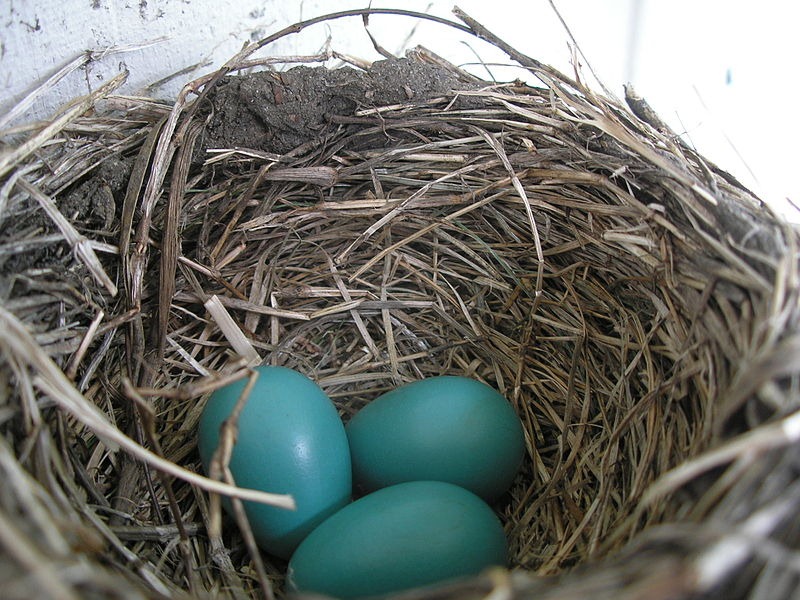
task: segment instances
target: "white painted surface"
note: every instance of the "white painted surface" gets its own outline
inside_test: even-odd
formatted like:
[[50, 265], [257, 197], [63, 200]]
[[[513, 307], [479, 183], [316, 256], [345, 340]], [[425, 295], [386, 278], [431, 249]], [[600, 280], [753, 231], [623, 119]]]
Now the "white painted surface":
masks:
[[[800, 200], [799, 152], [800, 122], [793, 114], [798, 94], [798, 79], [793, 71], [800, 54], [800, 39], [795, 30], [800, 23], [800, 10], [794, 2], [713, 0], [558, 0], [557, 5], [597, 75], [613, 93], [622, 96], [622, 84], [629, 81], [677, 131], [682, 132], [706, 157], [727, 169], [781, 211], [800, 221], [785, 199]], [[123, 93], [174, 97], [184, 83], [219, 66], [247, 43], [299, 20], [324, 13], [367, 6], [367, 0], [294, 1], [248, 0], [221, 2], [209, 0], [0, 0], [0, 111], [8, 110], [29, 90], [79, 53], [114, 46], [137, 46], [160, 39], [147, 47], [106, 56], [71, 76], [30, 108], [22, 121], [48, 116], [59, 106], [97, 86], [126, 67], [131, 72]], [[568, 37], [547, 0], [462, 0], [454, 2], [518, 50], [563, 70], [571, 71]], [[480, 41], [440, 25], [403, 18], [372, 16], [369, 29], [386, 49], [396, 53], [420, 43], [457, 63], [505, 63], [507, 58]], [[371, 60], [378, 58], [358, 18], [316, 26], [265, 49], [262, 55], [312, 54], [323, 48], [328, 39], [335, 50]], [[452, 0], [373, 0], [372, 7], [398, 6], [451, 18]], [[192, 65], [200, 65], [153, 89], [146, 87]], [[519, 72], [488, 66], [498, 79], [519, 76]], [[474, 64], [470, 70], [487, 77], [485, 68]]]

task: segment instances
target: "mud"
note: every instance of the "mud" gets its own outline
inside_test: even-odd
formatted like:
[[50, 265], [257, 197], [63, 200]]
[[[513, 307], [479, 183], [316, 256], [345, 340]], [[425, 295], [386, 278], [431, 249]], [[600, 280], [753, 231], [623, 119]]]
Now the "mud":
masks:
[[351, 117], [360, 109], [424, 100], [471, 87], [452, 72], [438, 66], [405, 59], [376, 61], [366, 72], [347, 67], [336, 69], [300, 66], [284, 72], [264, 72], [225, 78], [212, 94], [206, 107], [209, 119], [201, 144], [201, 153], [210, 148], [245, 147], [278, 154], [284, 154], [324, 134], [329, 128], [338, 127], [335, 117]]

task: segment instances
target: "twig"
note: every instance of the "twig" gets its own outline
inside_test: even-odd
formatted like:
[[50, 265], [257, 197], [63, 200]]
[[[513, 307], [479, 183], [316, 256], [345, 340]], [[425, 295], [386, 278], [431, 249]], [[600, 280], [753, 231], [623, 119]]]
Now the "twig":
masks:
[[[563, 81], [576, 90], [583, 90], [584, 86], [556, 69], [537, 60], [523, 54], [515, 49], [466, 13], [458, 7], [454, 7], [453, 14], [465, 23], [472, 34], [496, 47], [504, 52], [513, 60], [530, 71], [537, 76], [544, 74], [556, 81]], [[544, 82], [549, 85], [549, 79]]]

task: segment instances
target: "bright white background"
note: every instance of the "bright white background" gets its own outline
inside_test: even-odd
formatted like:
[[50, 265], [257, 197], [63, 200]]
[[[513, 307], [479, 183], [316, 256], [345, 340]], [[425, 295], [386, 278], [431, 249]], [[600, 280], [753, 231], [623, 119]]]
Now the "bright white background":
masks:
[[[730, 171], [775, 208], [797, 222], [800, 216], [786, 198], [800, 202], [800, 123], [796, 114], [800, 89], [796, 74], [800, 57], [800, 4], [790, 0], [554, 0], [593, 70], [612, 93], [621, 97], [623, 84], [631, 82], [669, 124], [711, 161]], [[0, 0], [0, 115], [41, 81], [84, 50], [158, 42], [145, 48], [110, 55], [73, 74], [31, 107], [22, 121], [45, 117], [69, 100], [96, 87], [124, 67], [131, 73], [123, 93], [145, 93], [166, 98], [174, 97], [183, 83], [215, 68], [238, 51], [246, 41], [258, 39], [296, 21], [329, 12], [367, 6], [368, 0], [291, 1], [271, 0], [241, 0], [234, 2], [203, 0]], [[454, 3], [522, 52], [565, 71], [572, 70], [569, 38], [547, 0], [389, 0], [373, 0], [372, 7], [401, 7], [449, 17]], [[369, 28], [384, 47], [396, 53], [420, 43], [456, 63], [507, 62], [503, 56], [480, 41], [442, 26], [394, 17], [373, 16]], [[330, 39], [333, 49], [367, 59], [378, 59], [358, 18], [317, 26], [266, 49], [265, 55], [314, 54]], [[192, 65], [200, 65], [152, 90], [146, 86]], [[483, 77], [488, 74], [477, 64], [469, 69]], [[492, 67], [492, 72], [501, 80], [506, 72]]]

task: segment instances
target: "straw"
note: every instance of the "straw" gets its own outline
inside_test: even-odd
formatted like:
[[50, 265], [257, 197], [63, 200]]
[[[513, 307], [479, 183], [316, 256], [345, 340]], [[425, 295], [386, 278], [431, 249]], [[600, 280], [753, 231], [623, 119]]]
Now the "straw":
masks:
[[[798, 233], [725, 172], [675, 137], [641, 98], [628, 91], [629, 107], [519, 52], [458, 9], [459, 22], [434, 21], [475, 35], [503, 50], [521, 69], [521, 81], [485, 82], [421, 47], [381, 65], [346, 57], [351, 70], [337, 73], [359, 89], [356, 103], [342, 95], [319, 123], [295, 123], [290, 133], [304, 140], [287, 152], [277, 151], [266, 134], [259, 143], [210, 147], [233, 85], [269, 81], [264, 101], [293, 98], [296, 77], [311, 86], [330, 74], [325, 68], [240, 75], [245, 68], [281, 66], [279, 58], [257, 56], [271, 41], [341, 17], [430, 18], [406, 11], [358, 10], [310, 19], [246, 47], [220, 70], [189, 83], [172, 107], [146, 98], [109, 96], [124, 74], [45, 124], [9, 131], [24, 138], [2, 156], [0, 188], [0, 469], [8, 482], [0, 496], [1, 543], [9, 597], [252, 598], [283, 594], [285, 564], [258, 550], [239, 502], [232, 518], [221, 515], [219, 495], [291, 506], [287, 496], [237, 488], [222, 451], [210, 479], [200, 474], [195, 429], [208, 395], [262, 363], [289, 366], [315, 379], [331, 397], [345, 421], [368, 402], [399, 384], [434, 375], [457, 374], [485, 381], [506, 396], [525, 426], [527, 459], [510, 492], [496, 506], [509, 538], [511, 570], [496, 570], [434, 590], [408, 592], [407, 598], [588, 598], [790, 597], [798, 585], [797, 460], [800, 393]], [[88, 210], [69, 211], [67, 199], [94, 187], [106, 187], [115, 209], [108, 227]], [[385, 103], [366, 103], [380, 68], [393, 68], [407, 79]], [[308, 58], [312, 63], [341, 55], [333, 51]], [[285, 134], [277, 122], [268, 124], [273, 138]], [[412, 89], [428, 77], [441, 85]]]

